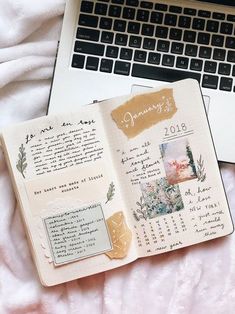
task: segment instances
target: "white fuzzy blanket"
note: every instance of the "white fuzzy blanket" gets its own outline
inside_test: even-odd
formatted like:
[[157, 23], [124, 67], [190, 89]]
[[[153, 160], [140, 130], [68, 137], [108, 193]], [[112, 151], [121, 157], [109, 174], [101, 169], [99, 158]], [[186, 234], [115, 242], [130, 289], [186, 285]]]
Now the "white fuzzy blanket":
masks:
[[[235, 235], [166, 254], [140, 260], [125, 267], [51, 288], [43, 288], [38, 281], [35, 269], [32, 262], [12, 187], [2, 152], [0, 152], [0, 314], [48, 313], [52, 314], [69, 313], [102, 313], [119, 314], [123, 313], [196, 314], [233, 314], [235, 310]], [[52, 75], [57, 43], [59, 36], [64, 6], [64, 0], [0, 0], [0, 128], [15, 122], [45, 115]], [[235, 213], [235, 165], [221, 165], [225, 185], [233, 216]]]

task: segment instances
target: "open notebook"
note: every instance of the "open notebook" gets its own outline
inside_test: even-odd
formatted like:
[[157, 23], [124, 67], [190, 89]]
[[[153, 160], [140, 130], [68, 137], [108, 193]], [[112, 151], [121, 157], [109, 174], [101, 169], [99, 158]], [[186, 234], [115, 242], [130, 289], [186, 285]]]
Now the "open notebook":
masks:
[[123, 96], [84, 107], [76, 112], [44, 117], [19, 124], [5, 129], [1, 136], [5, 155], [12, 177], [35, 262], [42, 284], [50, 286], [121, 266], [142, 257], [158, 254], [230, 234], [234, 230], [214, 150], [200, 89], [196, 81], [188, 79], [140, 94]]

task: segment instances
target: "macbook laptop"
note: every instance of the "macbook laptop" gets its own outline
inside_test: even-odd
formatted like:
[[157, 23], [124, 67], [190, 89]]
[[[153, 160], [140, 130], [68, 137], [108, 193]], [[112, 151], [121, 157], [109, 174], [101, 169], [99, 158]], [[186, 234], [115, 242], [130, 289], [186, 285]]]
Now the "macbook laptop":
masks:
[[235, 162], [235, 0], [210, 0], [206, 1], [188, 0], [181, 1], [173, 0], [166, 1], [156, 0], [143, 1], [139, 0], [67, 0], [65, 13], [51, 93], [48, 114], [72, 110], [83, 105], [139, 90], [186, 78], [194, 78], [200, 83], [205, 102], [218, 159], [227, 162]]

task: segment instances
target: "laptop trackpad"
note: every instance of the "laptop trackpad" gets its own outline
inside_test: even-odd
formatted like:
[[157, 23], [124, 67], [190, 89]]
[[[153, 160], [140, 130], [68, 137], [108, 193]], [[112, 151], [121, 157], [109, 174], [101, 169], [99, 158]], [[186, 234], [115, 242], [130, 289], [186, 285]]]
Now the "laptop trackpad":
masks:
[[[131, 86], [131, 93], [138, 93], [143, 91], [143, 92], [151, 88], [154, 88], [151, 86], [147, 86], [134, 84], [134, 85]], [[205, 108], [207, 112], [208, 114], [209, 112], [209, 107], [210, 101], [210, 97], [206, 95], [203, 95], [204, 100]]]

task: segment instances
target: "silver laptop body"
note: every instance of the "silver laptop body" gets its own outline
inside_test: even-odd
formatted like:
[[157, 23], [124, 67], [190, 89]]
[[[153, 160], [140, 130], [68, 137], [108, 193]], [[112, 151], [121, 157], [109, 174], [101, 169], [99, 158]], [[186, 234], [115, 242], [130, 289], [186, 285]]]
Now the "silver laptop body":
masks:
[[218, 160], [235, 163], [235, 4], [229, 6], [199, 1], [178, 1], [172, 0], [168, 1], [154, 0], [145, 1], [127, 0], [88, 1], [74, 0], [67, 0], [50, 99], [48, 112], [49, 114], [75, 110], [80, 106], [124, 94], [144, 88], [152, 87], [188, 77], [194, 78], [198, 80], [202, 89]]

